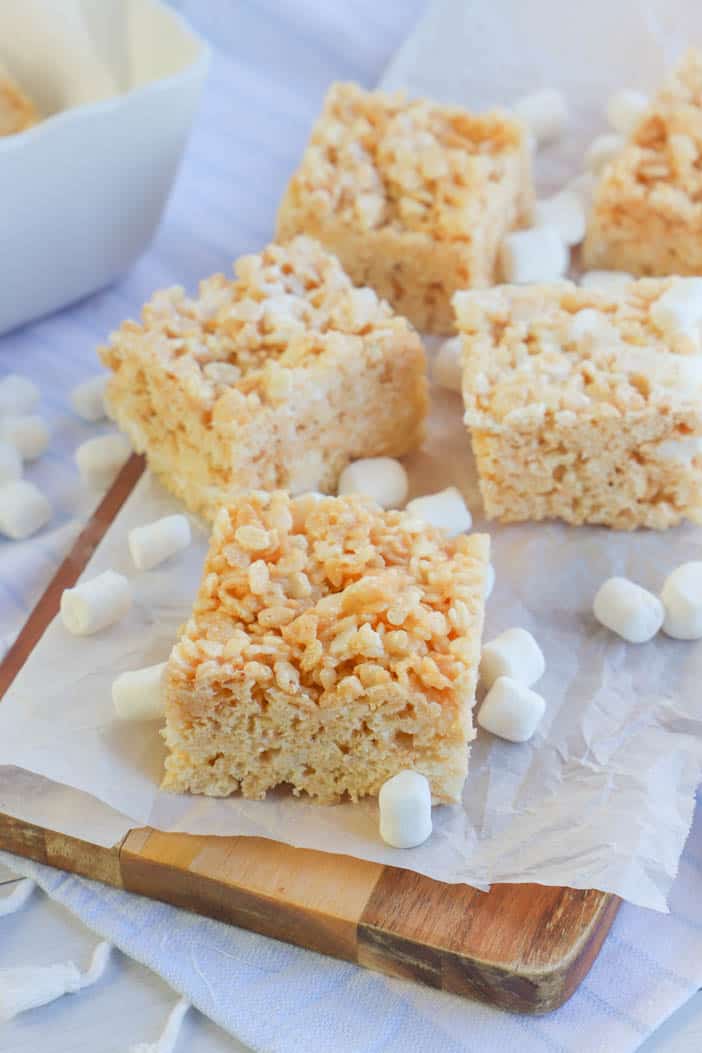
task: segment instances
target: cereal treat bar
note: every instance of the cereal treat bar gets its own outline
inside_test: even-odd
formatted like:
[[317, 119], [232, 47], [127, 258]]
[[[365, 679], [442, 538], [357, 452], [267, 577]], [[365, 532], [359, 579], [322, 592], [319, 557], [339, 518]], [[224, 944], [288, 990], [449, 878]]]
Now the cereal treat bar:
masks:
[[458, 108], [417, 101], [409, 102], [400, 94], [369, 93], [354, 84], [332, 84], [300, 166], [289, 184], [278, 214], [278, 235], [281, 241], [301, 232], [313, 235], [338, 255], [354, 282], [371, 286], [421, 331], [447, 333], [455, 329], [450, 297], [457, 289], [493, 285], [498, 248], [505, 233], [529, 217], [533, 195], [526, 130], [516, 119], [498, 111], [478, 117]]
[[458, 293], [454, 301], [463, 343], [463, 393], [486, 513], [504, 522], [558, 518], [574, 524], [603, 524], [620, 529], [667, 528], [683, 519], [702, 520], [702, 280], [671, 278], [634, 280], [619, 294], [580, 288], [567, 281], [552, 285], [504, 286], [481, 293]]
[[321, 498], [259, 492], [242, 495], [219, 511], [193, 612], [171, 654], [165, 676], [166, 740], [168, 751], [164, 787], [221, 797], [237, 792], [257, 799], [282, 783], [325, 802], [377, 794], [384, 781], [405, 768], [425, 774], [437, 801], [457, 801], [465, 780], [482, 629], [489, 539], [481, 534], [448, 539], [443, 532], [402, 511], [385, 511], [359, 495]]
[[639, 275], [702, 274], [702, 51], [690, 51], [635, 126], [625, 147], [606, 168], [596, 189], [584, 249], [585, 267], [619, 270]]
[[106, 393], [107, 408], [164, 484], [193, 510], [212, 518], [219, 505], [244, 489], [331, 490], [349, 460], [368, 456], [404, 454], [421, 443], [427, 407], [425, 359], [421, 342], [410, 326], [370, 289], [355, 289], [336, 259], [309, 238], [300, 237], [286, 246], [271, 245], [260, 254], [243, 257], [236, 264], [234, 281], [219, 274], [203, 282], [194, 300], [177, 287], [158, 293], [144, 309], [142, 325], [127, 321], [100, 351], [101, 360], [113, 371]]
[[0, 137], [14, 134], [23, 131], [40, 121], [39, 115], [30, 99], [25, 95], [10, 75], [0, 65]]

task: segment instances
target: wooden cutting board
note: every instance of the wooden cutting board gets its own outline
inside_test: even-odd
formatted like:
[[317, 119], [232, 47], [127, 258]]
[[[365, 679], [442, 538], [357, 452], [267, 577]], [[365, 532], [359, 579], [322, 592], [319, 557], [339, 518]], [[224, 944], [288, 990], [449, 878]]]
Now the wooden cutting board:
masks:
[[[619, 898], [601, 892], [527, 884], [495, 885], [489, 893], [434, 881], [413, 872], [353, 858], [299, 849], [265, 839], [202, 837], [140, 829], [130, 831], [120, 843], [107, 849], [0, 814], [0, 848], [8, 851], [307, 948], [463, 996], [478, 998], [515, 1012], [543, 1013], [557, 1008], [572, 994], [593, 963], [618, 910]], [[141, 458], [131, 457], [53, 579], [0, 668], [0, 700], [58, 610], [62, 590], [74, 584], [144, 469]]]

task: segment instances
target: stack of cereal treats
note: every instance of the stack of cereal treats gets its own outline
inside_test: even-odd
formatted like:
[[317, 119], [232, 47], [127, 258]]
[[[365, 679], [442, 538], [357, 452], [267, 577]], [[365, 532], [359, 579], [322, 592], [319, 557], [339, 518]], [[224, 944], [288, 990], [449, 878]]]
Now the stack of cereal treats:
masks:
[[[425, 775], [435, 801], [458, 801], [466, 774], [484, 611], [489, 543], [483, 535], [449, 537], [405, 511], [386, 511], [360, 496], [331, 497], [343, 468], [357, 458], [404, 455], [422, 443], [428, 406], [424, 351], [416, 331], [461, 334], [463, 397], [487, 516], [506, 522], [553, 518], [625, 529], [668, 526], [702, 518], [702, 278], [641, 278], [613, 294], [568, 283], [496, 286], [500, 242], [512, 230], [528, 224], [533, 196], [527, 129], [508, 113], [474, 116], [460, 109], [334, 85], [278, 212], [278, 243], [237, 262], [233, 281], [220, 275], [203, 282], [196, 299], [175, 288], [155, 295], [139, 324], [125, 323], [100, 354], [112, 373], [106, 396], [110, 411], [166, 487], [215, 525], [194, 610], [173, 650], [166, 673], [166, 786], [177, 791], [258, 797], [282, 783], [325, 802], [377, 794], [385, 781], [406, 768]], [[607, 167], [596, 195], [586, 248], [590, 264], [649, 274], [702, 273], [702, 65], [691, 55], [641, 120], [622, 154]]]

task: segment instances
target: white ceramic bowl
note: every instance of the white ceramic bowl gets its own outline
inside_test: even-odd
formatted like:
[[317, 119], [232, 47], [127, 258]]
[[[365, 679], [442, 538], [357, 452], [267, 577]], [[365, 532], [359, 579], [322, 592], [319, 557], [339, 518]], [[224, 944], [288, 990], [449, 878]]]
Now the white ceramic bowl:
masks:
[[[103, 6], [91, 5], [88, 25], [64, 20], [59, 26], [37, 16], [42, 0], [11, 0], [0, 5], [0, 57], [44, 113], [59, 110], [22, 134], [0, 138], [0, 333], [68, 304], [110, 283], [130, 266], [149, 244], [158, 224], [174, 180], [209, 65], [209, 49], [173, 11], [157, 0], [103, 0]], [[7, 56], [6, 41], [12, 41], [16, 54]]]

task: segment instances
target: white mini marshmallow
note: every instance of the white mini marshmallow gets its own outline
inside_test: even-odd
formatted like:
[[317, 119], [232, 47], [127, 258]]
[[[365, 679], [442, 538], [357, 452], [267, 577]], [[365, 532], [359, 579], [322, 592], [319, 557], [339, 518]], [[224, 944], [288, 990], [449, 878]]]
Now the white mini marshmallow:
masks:
[[603, 270], [591, 270], [583, 274], [580, 279], [581, 287], [598, 291], [616, 296], [620, 295], [635, 279], [632, 275], [626, 272]]
[[81, 477], [87, 485], [103, 490], [109, 486], [131, 453], [131, 447], [126, 438], [119, 434], [108, 434], [88, 440], [77, 448], [75, 458]]
[[591, 171], [585, 171], [567, 183], [566, 189], [577, 194], [581, 199], [585, 208], [589, 209], [594, 191], [595, 181], [595, 177]]
[[51, 504], [35, 485], [25, 480], [20, 479], [0, 485], [0, 532], [15, 540], [21, 540], [35, 533], [50, 521], [52, 514]]
[[0, 438], [11, 443], [16, 448], [23, 460], [28, 461], [35, 460], [43, 454], [49, 444], [49, 431], [43, 419], [37, 415], [9, 415], [0, 419]]
[[506, 282], [513, 283], [548, 282], [559, 279], [565, 274], [569, 263], [569, 253], [555, 227], [543, 226], [508, 234], [502, 241], [499, 252], [500, 265], [502, 276]]
[[696, 640], [702, 638], [702, 561], [694, 561], [679, 565], [667, 578], [660, 593], [665, 610], [663, 630], [667, 635], [680, 640]]
[[611, 324], [601, 312], [591, 308], [585, 308], [575, 313], [570, 320], [568, 328], [568, 338], [577, 345], [588, 344], [600, 344], [610, 339], [615, 335]]
[[494, 588], [496, 576], [494, 567], [492, 563], [488, 563], [486, 572], [485, 597], [486, 601], [491, 595]]
[[131, 605], [131, 590], [129, 582], [126, 577], [113, 571], [108, 570], [63, 592], [60, 605], [61, 617], [66, 628], [74, 635], [90, 635], [110, 626], [122, 618], [128, 611]]
[[108, 379], [106, 374], [99, 374], [76, 386], [71, 392], [70, 399], [74, 412], [83, 419], [90, 422], [97, 422], [106, 416], [104, 397], [105, 388]]
[[595, 175], [599, 174], [605, 166], [621, 151], [625, 141], [623, 136], [615, 133], [607, 133], [596, 137], [591, 143], [585, 154], [585, 164]]
[[606, 115], [608, 123], [613, 130], [621, 135], [626, 136], [630, 133], [647, 108], [649, 101], [647, 96], [641, 92], [629, 89], [624, 89], [615, 93], [609, 98], [606, 108]]
[[8, 441], [0, 440], [0, 485], [20, 479], [22, 475], [22, 461], [19, 453], [16, 447]]
[[517, 117], [528, 126], [539, 144], [549, 142], [557, 138], [561, 135], [568, 123], [568, 108], [563, 94], [556, 90], [541, 90], [523, 97], [513, 106], [513, 110]]
[[532, 634], [522, 628], [516, 627], [507, 630], [483, 646], [480, 664], [480, 681], [488, 691], [499, 677], [508, 677], [518, 681], [527, 687], [531, 686], [543, 676], [546, 667], [544, 655]]
[[439, 386], [460, 393], [462, 389], [462, 341], [460, 335], [444, 341], [435, 359], [432, 374], [433, 380]]
[[161, 686], [163, 674], [167, 663], [164, 662], [147, 667], [122, 673], [112, 683], [112, 699], [118, 718], [125, 720], [145, 721], [162, 718], [164, 710]]
[[379, 792], [380, 835], [387, 844], [395, 848], [410, 848], [418, 846], [428, 839], [432, 831], [431, 800], [431, 792], [428, 780], [424, 775], [412, 770], [403, 770], [384, 783]]
[[445, 531], [450, 538], [470, 530], [472, 523], [472, 517], [459, 490], [452, 486], [433, 494], [413, 499], [406, 505], [406, 510], [409, 514]]
[[599, 589], [594, 599], [593, 610], [596, 619], [604, 626], [631, 643], [643, 643], [652, 639], [661, 628], [664, 618], [664, 607], [658, 597], [626, 578], [616, 576], [607, 580]]
[[191, 532], [189, 520], [183, 514], [175, 514], [162, 518], [144, 526], [133, 528], [128, 534], [128, 547], [135, 566], [142, 571], [149, 570], [187, 547], [191, 540]]
[[545, 712], [545, 701], [543, 697], [520, 682], [508, 676], [499, 676], [485, 697], [477, 716], [477, 723], [483, 728], [493, 734], [509, 741], [519, 743], [527, 741], [534, 733]]
[[697, 329], [702, 322], [702, 278], [690, 277], [675, 277], [670, 286], [650, 307], [650, 318], [665, 336]]
[[40, 395], [39, 389], [29, 378], [16, 374], [8, 374], [0, 380], [0, 416], [7, 414], [13, 415], [30, 413], [38, 403]]
[[357, 493], [370, 497], [383, 508], [392, 508], [404, 504], [408, 491], [408, 479], [406, 471], [399, 461], [388, 457], [376, 457], [357, 460], [348, 465], [341, 473], [338, 484], [338, 495]]
[[583, 240], [586, 227], [586, 211], [582, 196], [572, 189], [567, 189], [549, 198], [538, 200], [535, 205], [533, 215], [533, 226], [538, 227], [552, 227], [556, 229], [565, 245], [571, 246], [577, 244]]
[[672, 439], [664, 440], [653, 445], [649, 449], [656, 457], [681, 463], [689, 464], [695, 459], [702, 456], [702, 436], [685, 436], [679, 439]]

